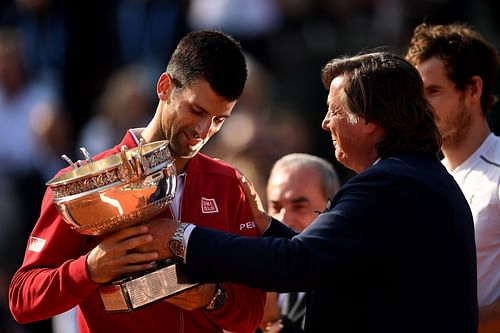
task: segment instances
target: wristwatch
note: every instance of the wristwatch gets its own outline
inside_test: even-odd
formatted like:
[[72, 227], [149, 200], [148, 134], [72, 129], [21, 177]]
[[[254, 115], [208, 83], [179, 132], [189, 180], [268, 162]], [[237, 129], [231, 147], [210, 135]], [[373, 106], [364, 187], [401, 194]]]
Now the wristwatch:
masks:
[[222, 284], [218, 283], [217, 282], [215, 294], [214, 295], [210, 301], [204, 308], [207, 312], [218, 310], [223, 307], [226, 302], [227, 298], [227, 294]]
[[184, 235], [184, 231], [189, 224], [187, 223], [180, 223], [176, 229], [171, 239], [169, 240], [168, 245], [169, 249], [176, 259], [182, 259], [184, 258], [185, 248]]

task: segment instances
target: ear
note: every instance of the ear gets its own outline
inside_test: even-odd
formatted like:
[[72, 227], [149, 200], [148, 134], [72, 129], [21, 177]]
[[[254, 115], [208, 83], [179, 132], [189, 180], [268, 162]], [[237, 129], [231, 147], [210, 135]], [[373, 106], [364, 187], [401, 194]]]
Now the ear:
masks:
[[169, 92], [170, 92], [173, 86], [173, 81], [169, 74], [168, 75], [166, 72], [162, 73], [157, 83], [157, 94], [160, 100], [164, 101], [168, 100], [169, 96]]
[[467, 84], [466, 92], [469, 99], [470, 98], [471, 102], [476, 103], [480, 106], [481, 104], [481, 100], [483, 83], [481, 77], [477, 75], [471, 77], [470, 81], [471, 82]]
[[367, 122], [363, 124], [363, 130], [362, 130], [365, 135], [371, 135], [375, 133], [379, 128], [380, 130], [380, 126], [373, 122]]

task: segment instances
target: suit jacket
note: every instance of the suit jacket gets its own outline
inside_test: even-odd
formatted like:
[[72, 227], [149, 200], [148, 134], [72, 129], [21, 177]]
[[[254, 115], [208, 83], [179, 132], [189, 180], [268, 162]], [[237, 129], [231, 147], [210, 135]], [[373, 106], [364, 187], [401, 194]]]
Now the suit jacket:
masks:
[[337, 194], [330, 209], [322, 214], [300, 234], [288, 239], [293, 233], [277, 221], [273, 221], [267, 235], [284, 237], [245, 238], [196, 227], [191, 233], [187, 248], [186, 266], [188, 277], [194, 281], [233, 281], [280, 292], [309, 290], [305, 332], [378, 332], [382, 333], [423, 332], [436, 332], [473, 333], [477, 327], [476, 261], [473, 222], [469, 207], [460, 189], [436, 157], [418, 154], [401, 154], [386, 158], [350, 179]]

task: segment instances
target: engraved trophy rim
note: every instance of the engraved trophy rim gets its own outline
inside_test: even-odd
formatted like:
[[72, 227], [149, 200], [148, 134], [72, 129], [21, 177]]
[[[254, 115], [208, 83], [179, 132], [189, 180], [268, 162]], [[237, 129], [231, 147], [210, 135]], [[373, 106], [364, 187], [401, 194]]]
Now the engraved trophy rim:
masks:
[[[120, 153], [116, 153], [97, 160], [86, 163], [54, 177], [45, 183], [46, 185], [52, 188], [57, 186], [64, 185], [105, 173], [110, 170], [119, 168], [124, 163], [123, 158]], [[168, 140], [161, 140], [143, 144], [130, 149], [126, 146], [122, 146], [122, 151], [125, 151], [127, 160], [131, 160], [134, 154], [141, 154], [144, 158], [155, 151], [164, 147], [168, 148]], [[170, 155], [168, 149], [167, 148], [168, 155]], [[168, 157], [172, 160], [171, 156]]]

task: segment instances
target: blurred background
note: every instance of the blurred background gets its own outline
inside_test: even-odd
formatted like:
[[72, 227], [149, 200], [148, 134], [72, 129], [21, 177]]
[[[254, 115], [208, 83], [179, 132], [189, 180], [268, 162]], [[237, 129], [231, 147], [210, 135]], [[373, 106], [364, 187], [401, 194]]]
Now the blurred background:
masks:
[[[66, 164], [59, 155], [66, 154], [74, 160], [82, 159], [79, 147], [85, 146], [92, 155], [119, 143], [127, 128], [145, 126], [153, 115], [157, 104], [156, 83], [179, 39], [188, 31], [213, 27], [231, 34], [239, 40], [248, 57], [249, 81], [232, 117], [226, 122], [222, 131], [209, 142], [203, 152], [230, 162], [244, 172], [254, 183], [264, 200], [264, 186], [272, 164], [278, 157], [291, 152], [306, 152], [318, 155], [333, 162], [343, 182], [353, 175], [335, 161], [330, 136], [320, 128], [326, 109], [326, 91], [320, 81], [320, 70], [327, 61], [336, 56], [382, 47], [404, 54], [414, 27], [422, 22], [436, 23], [467, 22], [477, 29], [499, 49], [500, 43], [499, 1], [495, 0], [168, 0], [107, 0], [95, 4], [91, 1], [35, 0], [0, 0], [0, 231], [0, 333], [53, 332], [51, 320], [27, 325], [16, 324], [8, 313], [7, 290], [11, 275], [21, 263], [27, 238], [37, 219], [45, 182]], [[500, 113], [498, 104], [490, 116], [490, 123], [496, 134], [500, 133]], [[498, 79], [495, 91], [500, 91]]]

